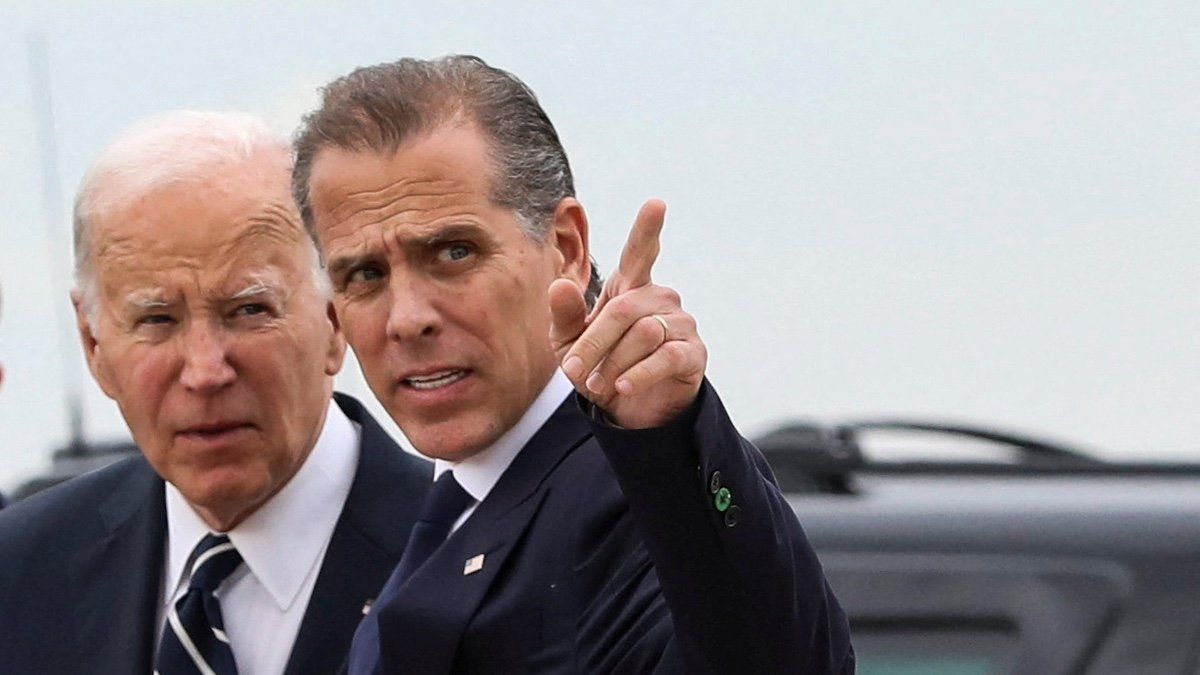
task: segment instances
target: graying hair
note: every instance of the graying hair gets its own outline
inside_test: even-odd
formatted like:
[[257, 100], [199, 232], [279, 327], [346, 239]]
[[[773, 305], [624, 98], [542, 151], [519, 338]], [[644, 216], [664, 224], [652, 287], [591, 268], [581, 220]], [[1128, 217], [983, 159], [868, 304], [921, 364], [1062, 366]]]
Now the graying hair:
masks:
[[[297, 155], [291, 188], [310, 236], [316, 237], [309, 195], [312, 166], [321, 149], [332, 147], [358, 152], [373, 151], [394, 152], [406, 139], [434, 131], [439, 126], [460, 119], [476, 123], [488, 142], [492, 172], [490, 183], [491, 199], [497, 205], [512, 209], [527, 234], [541, 243], [546, 240], [558, 202], [576, 194], [571, 169], [557, 132], [533, 92], [520, 79], [473, 56], [453, 55], [434, 60], [407, 59], [357, 69], [323, 87], [321, 107], [306, 116], [292, 143]], [[593, 259], [587, 297], [589, 307], [601, 291], [600, 279]]]
[[[261, 119], [246, 113], [180, 110], [161, 114], [138, 122], [126, 129], [106, 147], [84, 175], [75, 199], [73, 215], [76, 289], [82, 294], [85, 306], [93, 305], [94, 295], [91, 250], [91, 230], [96, 215], [115, 205], [126, 204], [163, 187], [195, 179], [214, 165], [246, 162], [260, 151], [277, 151], [290, 154], [287, 138], [274, 132]], [[318, 247], [314, 257], [318, 290], [329, 296], [329, 281], [321, 269]]]

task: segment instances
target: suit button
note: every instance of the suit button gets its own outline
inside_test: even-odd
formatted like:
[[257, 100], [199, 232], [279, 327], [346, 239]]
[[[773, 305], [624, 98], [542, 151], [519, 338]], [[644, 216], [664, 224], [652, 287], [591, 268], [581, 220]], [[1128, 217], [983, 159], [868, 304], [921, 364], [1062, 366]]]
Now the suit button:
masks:
[[734, 527], [737, 523], [740, 512], [740, 508], [738, 506], [734, 505], [727, 510], [724, 515], [724, 522], [727, 527]]
[[714, 497], [714, 504], [716, 509], [720, 512], [724, 513], [732, 505], [732, 496], [730, 490], [727, 488], [721, 487], [716, 493]]
[[711, 475], [709, 485], [710, 493], [715, 494], [719, 491], [722, 486], [722, 476], [719, 471], [714, 471]]

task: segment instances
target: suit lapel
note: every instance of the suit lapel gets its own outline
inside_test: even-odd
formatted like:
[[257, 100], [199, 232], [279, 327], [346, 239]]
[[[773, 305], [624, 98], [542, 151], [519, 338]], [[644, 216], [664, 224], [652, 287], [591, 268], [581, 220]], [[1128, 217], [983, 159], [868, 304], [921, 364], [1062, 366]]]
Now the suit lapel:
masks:
[[[406, 581], [394, 603], [380, 609], [381, 663], [385, 672], [444, 673], [451, 671], [461, 636], [514, 547], [534, 520], [548, 492], [542, 483], [556, 466], [590, 435], [590, 430], [572, 395], [565, 401], [522, 450], [490, 493], [466, 522]], [[466, 564], [482, 555], [482, 568], [467, 574]]]
[[285, 671], [287, 675], [334, 673], [342, 663], [366, 602], [373, 599], [398, 562], [425, 496], [432, 484], [432, 464], [403, 452], [355, 399], [335, 393], [336, 402], [362, 429], [360, 456], [353, 484], [326, 551], [316, 583]]
[[76, 598], [78, 635], [81, 657], [80, 672], [151, 672], [165, 543], [166, 517], [162, 482], [140, 456], [134, 460], [130, 478], [96, 509], [98, 531], [103, 533], [93, 546], [80, 552], [72, 565], [72, 584]]

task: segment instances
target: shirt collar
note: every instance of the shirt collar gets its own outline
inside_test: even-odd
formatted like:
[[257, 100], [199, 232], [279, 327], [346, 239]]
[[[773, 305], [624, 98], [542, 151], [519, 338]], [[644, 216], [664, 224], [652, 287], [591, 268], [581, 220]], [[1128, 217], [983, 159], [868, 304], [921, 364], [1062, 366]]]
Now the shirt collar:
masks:
[[546, 422], [573, 390], [573, 385], [557, 367], [550, 380], [519, 421], [487, 448], [459, 462], [451, 462], [439, 459], [435, 460], [434, 480], [447, 470], [453, 470], [455, 479], [477, 502], [482, 502], [520, 451]]
[[[316, 444], [303, 465], [286, 485], [267, 502], [226, 534], [242, 556], [249, 570], [269, 593], [282, 611], [286, 611], [295, 600], [307, 576], [319, 564], [350, 489], [357, 468], [361, 430], [332, 401], [328, 407], [323, 428]], [[193, 510], [176, 487], [166, 483], [166, 502], [168, 533], [168, 578], [175, 589], [185, 582], [185, 568], [195, 546], [211, 530]]]

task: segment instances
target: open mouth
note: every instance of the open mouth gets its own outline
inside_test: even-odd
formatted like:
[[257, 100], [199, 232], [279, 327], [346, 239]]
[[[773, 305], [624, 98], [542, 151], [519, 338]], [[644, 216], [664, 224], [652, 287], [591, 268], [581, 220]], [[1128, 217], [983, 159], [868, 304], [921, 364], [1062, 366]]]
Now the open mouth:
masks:
[[470, 370], [445, 370], [425, 375], [405, 377], [402, 381], [405, 386], [418, 390], [424, 391], [433, 390], [448, 386], [464, 378], [470, 374]]

